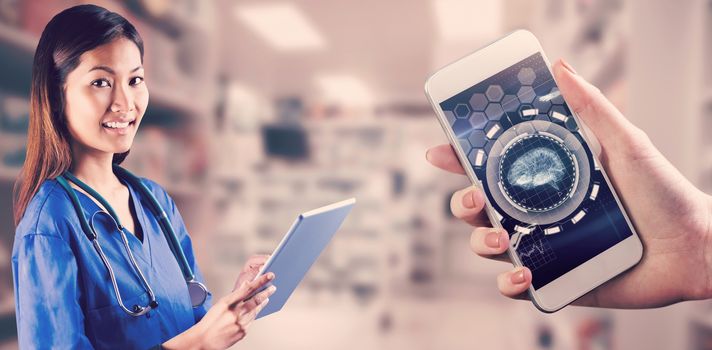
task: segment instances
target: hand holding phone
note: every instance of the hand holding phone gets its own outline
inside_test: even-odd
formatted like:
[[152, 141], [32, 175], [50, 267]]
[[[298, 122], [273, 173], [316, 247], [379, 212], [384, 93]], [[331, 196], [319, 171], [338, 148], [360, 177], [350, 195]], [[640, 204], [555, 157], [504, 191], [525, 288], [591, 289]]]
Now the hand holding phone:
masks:
[[[707, 227], [710, 210], [710, 198], [690, 184], [657, 150], [643, 132], [634, 126], [596, 89], [563, 63], [559, 62], [553, 67], [553, 77], [572, 113], [583, 120], [600, 142], [600, 164], [616, 187], [622, 201], [635, 221], [637, 230], [646, 245], [646, 257], [637, 266], [579, 298], [575, 304], [609, 307], [639, 308], [661, 306], [682, 300], [708, 298], [712, 295], [709, 279], [700, 276], [707, 276], [710, 269], [702, 257], [709, 248], [702, 242], [709, 236]], [[502, 240], [487, 239], [493, 232], [484, 209], [489, 199], [482, 187], [475, 186], [453, 194], [452, 208], [455, 215], [477, 227], [472, 235], [471, 245], [475, 252], [486, 257], [499, 258], [512, 242], [506, 234]], [[535, 300], [542, 295], [536, 289], [532, 292], [532, 275], [527, 268], [518, 268], [498, 276], [498, 287], [503, 294], [514, 297], [528, 290]], [[460, 167], [456, 153], [448, 144], [429, 149], [427, 159], [436, 166], [455, 173], [464, 173], [470, 164], [465, 160]], [[623, 271], [623, 265], [613, 260], [608, 266], [616, 266]], [[579, 283], [591, 286], [590, 280], [582, 278]], [[577, 295], [569, 290], [569, 299], [576, 299]], [[502, 228], [501, 223], [492, 222], [495, 227]], [[550, 305], [545, 311], [557, 310]], [[514, 283], [519, 277], [524, 277], [520, 283]], [[501, 243], [493, 248], [489, 243]], [[535, 277], [538, 269], [532, 269]], [[551, 296], [544, 297], [551, 301]]]

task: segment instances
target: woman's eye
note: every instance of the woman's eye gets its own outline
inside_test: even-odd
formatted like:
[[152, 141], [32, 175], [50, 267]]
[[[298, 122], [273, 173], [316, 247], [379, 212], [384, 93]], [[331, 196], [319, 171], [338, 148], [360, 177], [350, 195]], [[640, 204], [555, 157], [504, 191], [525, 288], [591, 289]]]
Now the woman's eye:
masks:
[[109, 87], [111, 86], [108, 80], [104, 79], [99, 79], [94, 81], [90, 84], [93, 86], [102, 88], [105, 87]]
[[130, 85], [137, 85], [143, 82], [144, 80], [144, 78], [142, 77], [135, 77], [130, 80]]

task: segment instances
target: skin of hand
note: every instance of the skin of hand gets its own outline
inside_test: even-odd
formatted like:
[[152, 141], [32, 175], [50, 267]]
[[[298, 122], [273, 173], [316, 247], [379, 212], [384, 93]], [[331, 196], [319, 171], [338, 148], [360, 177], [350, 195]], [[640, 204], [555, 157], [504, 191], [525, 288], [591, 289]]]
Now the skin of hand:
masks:
[[255, 280], [259, 271], [269, 258], [269, 255], [253, 255], [248, 259], [240, 273], [231, 294], [221, 299], [212, 307], [201, 321], [192, 328], [163, 345], [164, 348], [175, 349], [187, 349], [191, 348], [204, 349], [226, 349], [245, 337], [248, 326], [254, 318], [269, 301], [268, 297], [273, 294], [276, 289], [272, 286], [251, 298], [247, 298], [267, 283], [274, 279], [274, 273], [268, 273]]
[[[712, 256], [710, 244], [710, 218], [712, 214], [712, 199], [687, 180], [656, 148], [645, 133], [627, 120], [604, 96], [597, 88], [587, 82], [564, 61], [559, 59], [552, 67], [555, 80], [568, 105], [591, 130], [601, 145], [600, 161], [627, 211], [644, 246], [643, 258], [636, 266], [591, 291], [572, 304], [577, 305], [617, 308], [647, 308], [664, 306], [685, 300], [706, 299], [712, 297]], [[470, 240], [471, 249], [480, 256], [499, 260], [510, 261], [505, 253], [509, 245], [509, 235], [502, 230], [492, 228], [483, 210], [485, 203], [484, 193], [473, 186], [456, 192], [451, 199], [451, 210], [456, 217], [475, 227]], [[531, 271], [524, 266], [500, 274], [497, 278], [497, 287], [504, 296], [515, 298], [528, 298], [526, 292], [532, 281]], [[453, 173], [465, 174], [451, 146], [446, 144], [433, 147], [426, 152], [426, 159], [435, 166]]]
[[226, 349], [244, 338], [251, 323], [268, 302], [270, 297], [276, 290], [274, 285], [250, 297], [256, 291], [274, 279], [274, 274], [270, 272], [252, 281], [243, 282], [232, 292], [219, 300], [210, 308], [205, 316], [194, 326], [163, 344], [163, 348], [168, 349]]
[[268, 255], [253, 255], [248, 259], [240, 273], [238, 278], [234, 286], [234, 290], [246, 282], [252, 281], [257, 275], [264, 264], [266, 263], [270, 256]]

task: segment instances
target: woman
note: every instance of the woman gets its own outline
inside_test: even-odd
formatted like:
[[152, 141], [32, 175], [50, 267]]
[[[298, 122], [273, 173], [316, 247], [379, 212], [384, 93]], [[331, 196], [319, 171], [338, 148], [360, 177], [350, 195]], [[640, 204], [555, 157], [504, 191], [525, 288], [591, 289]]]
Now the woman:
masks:
[[[252, 281], [266, 257], [256, 255], [249, 260], [237, 280], [234, 291], [211, 306], [211, 296], [204, 287], [184, 223], [173, 201], [161, 187], [152, 181], [134, 177], [118, 166], [128, 153], [147, 106], [149, 95], [143, 76], [143, 43], [135, 28], [120, 15], [92, 5], [83, 5], [68, 9], [55, 16], [43, 31], [35, 54], [32, 73], [31, 108], [26, 161], [16, 188], [15, 219], [17, 226], [12, 258], [19, 343], [22, 348], [147, 348], [161, 345], [165, 348], [227, 348], [243, 338], [246, 328], [268, 301], [274, 286], [259, 292], [275, 276], [270, 273]], [[165, 211], [168, 221], [159, 221], [161, 211]]]

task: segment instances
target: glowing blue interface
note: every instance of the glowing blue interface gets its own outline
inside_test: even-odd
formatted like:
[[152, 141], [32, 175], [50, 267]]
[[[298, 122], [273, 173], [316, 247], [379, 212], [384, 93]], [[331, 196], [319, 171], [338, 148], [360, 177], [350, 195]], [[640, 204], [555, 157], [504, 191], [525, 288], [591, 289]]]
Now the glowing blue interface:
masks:
[[589, 147], [580, 133], [579, 127], [562, 97], [541, 55], [537, 53], [441, 103], [445, 115], [496, 213], [497, 218], [510, 234], [510, 244], [524, 265], [532, 270], [534, 288], [538, 289], [632, 235], [631, 231]]

